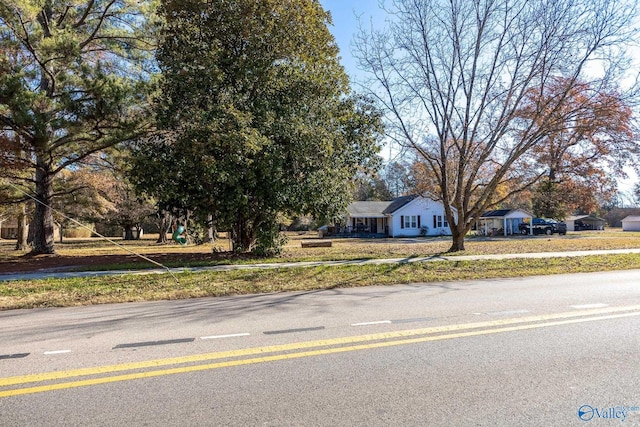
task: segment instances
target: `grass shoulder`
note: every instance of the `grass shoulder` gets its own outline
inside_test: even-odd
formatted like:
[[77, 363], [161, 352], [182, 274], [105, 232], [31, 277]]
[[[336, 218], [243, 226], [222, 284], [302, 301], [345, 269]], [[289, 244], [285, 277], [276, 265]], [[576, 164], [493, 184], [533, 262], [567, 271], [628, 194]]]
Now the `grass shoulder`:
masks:
[[377, 265], [334, 266], [239, 270], [222, 272], [185, 272], [177, 275], [178, 283], [169, 275], [128, 275], [23, 281], [0, 282], [0, 310], [25, 308], [74, 306], [96, 304], [179, 299], [279, 292], [302, 291], [378, 285], [387, 285], [517, 277], [554, 274], [632, 269], [640, 269], [640, 254], [620, 254], [536, 259], [519, 258], [502, 260], [461, 261], [439, 261]]

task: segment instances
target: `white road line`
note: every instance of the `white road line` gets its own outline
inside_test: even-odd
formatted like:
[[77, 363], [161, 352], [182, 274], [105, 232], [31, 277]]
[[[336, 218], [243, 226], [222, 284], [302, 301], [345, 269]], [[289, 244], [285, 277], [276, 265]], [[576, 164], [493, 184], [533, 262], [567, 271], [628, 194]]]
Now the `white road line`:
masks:
[[522, 310], [510, 310], [504, 311], [490, 312], [486, 313], [489, 315], [496, 316], [508, 316], [513, 315], [530, 313], [530, 311], [525, 309], [520, 309]]
[[219, 339], [237, 337], [248, 336], [251, 334], [249, 333], [238, 333], [236, 334], [217, 335], [211, 336], [206, 336], [199, 338], [203, 340], [215, 339]]
[[385, 320], [381, 321], [368, 322], [356, 323], [350, 325], [352, 326], [364, 326], [382, 324], [388, 324], [393, 323], [389, 320]]
[[603, 308], [608, 306], [608, 304], [600, 303], [596, 303], [592, 304], [588, 304], [576, 305], [572, 305], [571, 308], [578, 309], [584, 309], [599, 308]]
[[44, 355], [53, 355], [62, 354], [71, 353], [71, 350], [58, 350], [54, 351], [46, 351], [45, 350]]

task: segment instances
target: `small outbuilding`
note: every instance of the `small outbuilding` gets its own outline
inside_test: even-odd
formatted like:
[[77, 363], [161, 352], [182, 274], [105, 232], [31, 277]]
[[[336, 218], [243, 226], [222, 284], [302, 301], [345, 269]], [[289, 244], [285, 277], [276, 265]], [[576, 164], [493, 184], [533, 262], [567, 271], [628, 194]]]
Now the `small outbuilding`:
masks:
[[628, 216], [623, 219], [622, 220], [622, 230], [625, 231], [640, 231], [640, 216]]
[[17, 221], [14, 219], [9, 219], [5, 217], [0, 217], [0, 239], [14, 239], [17, 237], [18, 227]]
[[567, 225], [567, 230], [570, 231], [593, 230], [604, 230], [605, 224], [605, 220], [594, 215], [573, 215], [575, 216], [570, 216], [564, 221]]
[[531, 213], [518, 209], [502, 209], [485, 212], [478, 220], [478, 230], [482, 235], [494, 236], [501, 235], [506, 236], [520, 233], [519, 226], [523, 223], [528, 222], [530, 223], [533, 217]]
[[[19, 231], [19, 227], [18, 220], [14, 218], [4, 217], [0, 217], [0, 240], [4, 239], [9, 240], [14, 240], [18, 238]], [[60, 226], [56, 223], [54, 223], [54, 239], [58, 241], [60, 234]], [[29, 226], [27, 223], [27, 230]]]

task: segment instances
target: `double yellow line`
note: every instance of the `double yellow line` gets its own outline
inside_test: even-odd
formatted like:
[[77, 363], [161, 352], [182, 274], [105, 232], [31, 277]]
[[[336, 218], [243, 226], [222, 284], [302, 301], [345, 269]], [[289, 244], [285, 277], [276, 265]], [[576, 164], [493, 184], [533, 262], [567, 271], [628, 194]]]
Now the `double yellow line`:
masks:
[[[261, 363], [379, 348], [450, 339], [540, 328], [586, 322], [635, 316], [640, 316], [640, 305], [627, 306], [587, 310], [453, 325], [329, 339], [195, 355], [64, 371], [0, 378], [0, 398], [123, 381]], [[42, 382], [53, 382], [48, 384], [19, 388], [10, 387]], [[65, 382], [55, 382], [62, 380], [80, 377], [95, 377]], [[140, 371], [123, 374], [108, 375], [127, 371]], [[219, 360], [213, 363], [197, 364], [195, 363]], [[175, 365], [188, 365], [186, 366], [169, 367]]]

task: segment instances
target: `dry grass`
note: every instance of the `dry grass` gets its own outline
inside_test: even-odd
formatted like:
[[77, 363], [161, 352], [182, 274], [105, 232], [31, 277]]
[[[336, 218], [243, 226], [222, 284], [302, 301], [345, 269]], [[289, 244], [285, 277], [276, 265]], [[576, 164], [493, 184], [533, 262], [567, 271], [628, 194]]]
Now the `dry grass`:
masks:
[[[299, 291], [373, 285], [461, 280], [640, 268], [640, 255], [610, 255], [573, 258], [432, 262], [407, 264], [253, 270], [221, 272], [185, 273], [178, 275], [179, 284], [168, 275], [127, 275], [103, 277], [0, 282], [0, 310], [5, 309], [62, 306], [188, 298], [268, 292]], [[406, 257], [435, 255], [445, 252], [451, 243], [449, 238], [363, 240], [359, 239], [334, 239], [332, 248], [301, 248], [301, 242], [306, 239], [317, 239], [313, 234], [292, 234], [282, 257], [265, 261], [276, 262], [299, 260], [332, 260]], [[468, 237], [463, 255], [575, 251], [582, 250], [640, 248], [640, 233], [627, 233], [615, 230], [603, 232], [570, 233], [566, 236], [548, 236], [497, 238]], [[224, 259], [213, 254], [210, 245], [195, 246], [155, 245], [153, 238], [141, 241], [119, 242], [131, 250], [146, 255], [174, 253], [178, 259], [185, 254], [211, 254], [211, 259], [200, 264], [218, 264], [222, 262], [246, 263], [266, 260], [236, 259]], [[71, 259], [127, 252], [96, 239], [89, 240], [75, 239], [58, 246], [58, 253]], [[0, 241], [0, 261], [11, 262], [23, 254], [12, 251], [14, 242]]]
[[[181, 254], [196, 254], [211, 255], [209, 262], [202, 262], [197, 265], [228, 263], [268, 262], [386, 258], [425, 256], [441, 254], [447, 251], [452, 243], [450, 237], [398, 239], [332, 239], [332, 248], [301, 248], [301, 241], [318, 239], [315, 233], [297, 234], [291, 232], [283, 253], [280, 257], [272, 259], [248, 259], [244, 257], [233, 259], [213, 255], [211, 244], [181, 246], [176, 244], [160, 245], [155, 244], [156, 236], [146, 236], [144, 240], [134, 241], [115, 240], [125, 250], [101, 239], [68, 239], [55, 247], [60, 256], [75, 258], [118, 254], [127, 255], [130, 251], [147, 256], [152, 255]], [[588, 250], [640, 248], [640, 232], [622, 232], [619, 228], [602, 232], [570, 232], [565, 236], [512, 236], [505, 238], [493, 238], [469, 236], [465, 243], [465, 251], [449, 255], [472, 255], [571, 251]], [[0, 243], [0, 261], [9, 261], [16, 260], [24, 254], [13, 250], [14, 242], [3, 240]], [[218, 240], [214, 246], [220, 251], [228, 250], [228, 240]]]
[[240, 270], [225, 272], [182, 273], [178, 275], [179, 284], [168, 275], [131, 275], [28, 281], [17, 281], [0, 283], [0, 310], [5, 309], [72, 306], [94, 304], [177, 299], [291, 291], [304, 291], [376, 285], [388, 285], [513, 277], [640, 268], [640, 254], [629, 254], [566, 258], [466, 261], [449, 262], [445, 261], [404, 264], [272, 269], [266, 270]]
[[[577, 251], [586, 250], [640, 248], [640, 232], [623, 232], [619, 229], [601, 232], [570, 232], [565, 236], [512, 236], [505, 238], [493, 238], [469, 236], [465, 242], [465, 251], [450, 255], [475, 255], [525, 253]], [[441, 254], [447, 251], [451, 245], [451, 237], [404, 239], [334, 239], [332, 248], [300, 248], [300, 240], [316, 238], [308, 234], [303, 236], [292, 236], [287, 246], [282, 258], [327, 260], [336, 259], [349, 259], [424, 256]]]

